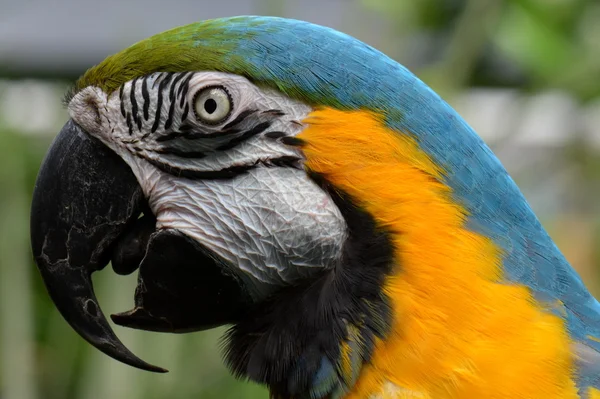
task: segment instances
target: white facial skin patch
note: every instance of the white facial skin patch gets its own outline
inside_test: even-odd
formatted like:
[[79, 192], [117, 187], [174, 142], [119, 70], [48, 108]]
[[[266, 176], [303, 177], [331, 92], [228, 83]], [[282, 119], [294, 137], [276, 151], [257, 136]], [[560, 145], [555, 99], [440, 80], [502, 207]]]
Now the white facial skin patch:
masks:
[[302, 154], [295, 148], [282, 143], [281, 138], [297, 135], [303, 128], [302, 121], [311, 110], [309, 106], [290, 99], [273, 90], [259, 88], [241, 76], [212, 72], [197, 72], [178, 74], [158, 73], [128, 82], [119, 90], [107, 95], [98, 88], [89, 87], [77, 94], [69, 105], [71, 117], [92, 135], [98, 138], [123, 158], [133, 171], [157, 220], [157, 229], [178, 229], [212, 251], [243, 283], [255, 300], [263, 298], [283, 286], [290, 285], [333, 267], [340, 259], [347, 229], [343, 216], [328, 194], [309, 178], [302, 165]]

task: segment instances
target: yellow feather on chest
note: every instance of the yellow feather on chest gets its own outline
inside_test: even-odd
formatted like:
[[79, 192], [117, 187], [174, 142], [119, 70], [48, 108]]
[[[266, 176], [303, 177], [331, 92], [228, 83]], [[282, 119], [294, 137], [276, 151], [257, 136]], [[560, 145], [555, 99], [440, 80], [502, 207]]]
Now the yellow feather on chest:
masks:
[[370, 398], [487, 398], [579, 398], [573, 378], [573, 359], [571, 343], [562, 320], [537, 304], [527, 288], [502, 283], [501, 252], [490, 239], [467, 229], [465, 210], [452, 199], [450, 189], [443, 182], [443, 170], [433, 163], [410, 136], [389, 130], [376, 115], [361, 111], [346, 112], [323, 108], [314, 112], [304, 121], [308, 126], [298, 137], [306, 143], [303, 148], [308, 168], [323, 175], [328, 181], [348, 194], [376, 219], [379, 224], [392, 234], [395, 249], [396, 271], [386, 282], [384, 289], [393, 308], [394, 318], [390, 335], [377, 343], [371, 362], [362, 369], [359, 380], [346, 399]]

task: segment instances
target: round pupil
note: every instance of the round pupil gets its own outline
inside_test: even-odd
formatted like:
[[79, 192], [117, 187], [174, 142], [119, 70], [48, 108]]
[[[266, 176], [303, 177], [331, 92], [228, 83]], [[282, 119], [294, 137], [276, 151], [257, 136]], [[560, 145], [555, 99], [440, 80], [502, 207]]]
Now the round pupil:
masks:
[[210, 98], [205, 101], [204, 106], [205, 111], [210, 114], [214, 113], [217, 108], [217, 104], [215, 100], [211, 98]]

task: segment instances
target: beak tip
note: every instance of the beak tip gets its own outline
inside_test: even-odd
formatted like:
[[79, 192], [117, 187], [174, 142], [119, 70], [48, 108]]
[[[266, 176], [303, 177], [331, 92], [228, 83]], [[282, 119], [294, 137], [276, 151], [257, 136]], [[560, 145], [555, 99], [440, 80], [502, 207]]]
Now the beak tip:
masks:
[[124, 346], [119, 341], [115, 342], [116, 341], [108, 342], [104, 341], [104, 342], [95, 344], [96, 347], [106, 354], [128, 365], [142, 370], [159, 373], [165, 373], [169, 371], [161, 367], [150, 364], [139, 358], [131, 352]]
[[160, 373], [165, 374], [163, 373], [168, 373], [169, 371], [170, 370], [166, 369], [156, 366], [148, 365], [152, 367], [146, 370], [149, 371], [158, 373]]

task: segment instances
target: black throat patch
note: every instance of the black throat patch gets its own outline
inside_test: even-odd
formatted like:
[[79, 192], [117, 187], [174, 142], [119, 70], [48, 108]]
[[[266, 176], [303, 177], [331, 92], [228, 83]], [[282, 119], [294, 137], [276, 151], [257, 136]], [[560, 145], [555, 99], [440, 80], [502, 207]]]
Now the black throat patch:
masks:
[[273, 398], [337, 398], [353, 386], [363, 365], [370, 360], [376, 338], [385, 338], [391, 325], [392, 313], [387, 299], [382, 290], [386, 276], [393, 272], [393, 249], [389, 233], [377, 225], [374, 219], [347, 195], [334, 188], [322, 176], [312, 173], [310, 177], [329, 193], [344, 217], [348, 226], [348, 235], [339, 264], [319, 277], [297, 286], [284, 288], [273, 296], [250, 309], [225, 335], [226, 363], [236, 376], [267, 385]]

